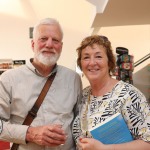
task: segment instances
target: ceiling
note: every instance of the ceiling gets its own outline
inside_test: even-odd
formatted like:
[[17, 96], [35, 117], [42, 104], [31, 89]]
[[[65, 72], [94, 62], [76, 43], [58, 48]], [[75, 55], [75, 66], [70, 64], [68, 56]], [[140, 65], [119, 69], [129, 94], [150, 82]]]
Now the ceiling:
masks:
[[61, 23], [63, 27], [71, 29], [75, 31], [79, 31], [89, 33], [97, 33], [101, 27], [116, 26], [137, 25], [141, 25], [150, 24], [150, 0], [43, 0], [45, 1], [37, 0], [0, 0], [0, 13], [4, 15], [8, 14], [12, 16], [13, 15], [23, 18], [31, 19], [34, 22], [46, 16], [57, 18]]
[[[117, 26], [136, 25], [143, 25], [150, 24], [150, 0], [86, 0], [97, 6], [97, 12], [94, 19], [91, 27], [94, 28], [93, 33], [94, 33], [98, 32], [101, 27]], [[101, 5], [101, 7], [98, 7], [98, 5]]]

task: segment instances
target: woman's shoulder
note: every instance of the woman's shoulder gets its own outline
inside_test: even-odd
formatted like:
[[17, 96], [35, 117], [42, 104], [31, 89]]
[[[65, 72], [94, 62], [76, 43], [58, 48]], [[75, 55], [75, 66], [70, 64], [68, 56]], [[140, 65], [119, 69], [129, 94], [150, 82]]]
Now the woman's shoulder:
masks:
[[117, 89], [118, 89], [122, 91], [123, 92], [125, 92], [129, 94], [130, 95], [135, 95], [135, 94], [143, 97], [144, 95], [140, 90], [133, 85], [129, 83], [125, 82], [121, 80], [117, 83], [116, 88]]
[[118, 87], [120, 87], [125, 88], [129, 90], [133, 90], [138, 91], [140, 90], [133, 85], [127, 82], [121, 80], [117, 83]]

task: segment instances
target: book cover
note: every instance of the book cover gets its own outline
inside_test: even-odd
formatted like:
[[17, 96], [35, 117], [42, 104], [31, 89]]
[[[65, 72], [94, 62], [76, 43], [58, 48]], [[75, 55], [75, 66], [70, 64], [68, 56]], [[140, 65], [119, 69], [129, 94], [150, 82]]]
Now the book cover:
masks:
[[133, 138], [124, 119], [121, 114], [122, 113], [116, 113], [116, 114], [110, 117], [103, 122], [99, 124], [90, 130], [90, 132], [93, 138], [97, 139], [98, 140], [104, 144], [117, 144], [122, 143], [129, 142], [133, 140]]

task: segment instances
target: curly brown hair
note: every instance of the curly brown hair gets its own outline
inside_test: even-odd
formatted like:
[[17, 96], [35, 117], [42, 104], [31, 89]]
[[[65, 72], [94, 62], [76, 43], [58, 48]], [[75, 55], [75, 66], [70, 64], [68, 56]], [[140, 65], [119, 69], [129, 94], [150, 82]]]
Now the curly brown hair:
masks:
[[114, 55], [113, 52], [112, 48], [111, 43], [106, 36], [98, 35], [91, 35], [93, 36], [89, 36], [84, 39], [83, 40], [80, 45], [81, 46], [76, 49], [78, 55], [77, 62], [78, 67], [82, 70], [81, 63], [81, 56], [82, 50], [88, 46], [93, 46], [93, 44], [95, 44], [102, 45], [106, 50], [106, 54], [108, 58], [109, 73], [113, 73], [115, 69], [116, 65], [116, 60]]

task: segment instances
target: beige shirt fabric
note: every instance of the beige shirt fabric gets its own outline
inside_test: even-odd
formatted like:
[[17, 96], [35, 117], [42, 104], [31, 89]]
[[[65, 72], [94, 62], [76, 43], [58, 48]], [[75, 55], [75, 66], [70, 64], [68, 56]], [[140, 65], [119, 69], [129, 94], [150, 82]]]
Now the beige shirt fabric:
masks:
[[[54, 148], [40, 146], [36, 144], [32, 143], [26, 143], [25, 138], [28, 127], [29, 126], [21, 125], [23, 122], [28, 112], [31, 108], [36, 100], [44, 85], [48, 77], [44, 77], [39, 74], [31, 63], [27, 64], [29, 65], [24, 65], [15, 69], [11, 69], [3, 73], [0, 77], [0, 118], [1, 124], [0, 129], [0, 140], [4, 140], [12, 142], [20, 143], [19, 150], [58, 150], [60, 147]], [[54, 122], [62, 113], [66, 115], [61, 116], [65, 123], [68, 132], [68, 136], [66, 144], [62, 148], [62, 150], [75, 150], [73, 139], [72, 137], [70, 125], [74, 117], [73, 109], [74, 109], [76, 104], [80, 97], [81, 91], [82, 86], [80, 76], [74, 71], [65, 67], [58, 65], [57, 68], [57, 73], [53, 82], [37, 114], [37, 116], [32, 122], [31, 126], [38, 126], [47, 125]]]

